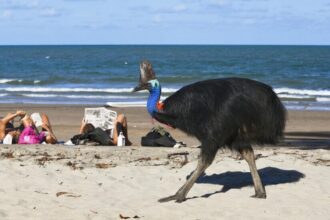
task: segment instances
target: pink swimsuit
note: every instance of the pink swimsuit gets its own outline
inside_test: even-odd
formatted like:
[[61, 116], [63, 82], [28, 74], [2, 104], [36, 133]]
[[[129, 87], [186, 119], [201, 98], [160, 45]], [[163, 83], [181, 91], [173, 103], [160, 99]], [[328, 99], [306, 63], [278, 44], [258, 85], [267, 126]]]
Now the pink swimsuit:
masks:
[[42, 132], [38, 135], [35, 131], [32, 126], [29, 126], [25, 128], [24, 129], [20, 135], [19, 138], [18, 144], [38, 144], [42, 143], [45, 139], [45, 134], [46, 133]]

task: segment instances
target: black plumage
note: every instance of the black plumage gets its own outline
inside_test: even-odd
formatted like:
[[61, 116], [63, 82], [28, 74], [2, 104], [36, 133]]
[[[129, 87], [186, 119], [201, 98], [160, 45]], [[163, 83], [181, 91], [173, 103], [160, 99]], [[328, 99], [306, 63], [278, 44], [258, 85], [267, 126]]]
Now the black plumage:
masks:
[[[201, 143], [201, 156], [197, 168], [185, 184], [179, 190], [175, 195], [159, 200], [162, 202], [172, 200], [179, 202], [185, 200], [186, 195], [196, 180], [212, 162], [219, 148], [228, 148], [240, 152], [243, 158], [248, 162], [255, 187], [256, 197], [262, 198], [266, 198], [266, 193], [257, 171], [255, 163], [254, 155], [251, 144], [275, 144], [282, 136], [285, 125], [286, 115], [285, 109], [281, 102], [270, 86], [260, 82], [243, 78], [223, 78], [203, 81], [198, 82], [185, 86], [163, 101], [162, 109], [158, 111], [153, 112], [152, 116], [159, 121], [177, 128], [197, 138]], [[148, 60], [141, 63], [141, 76], [152, 70], [153, 79], [156, 77]], [[141, 77], [139, 88], [150, 89], [150, 85], [146, 86], [148, 83], [148, 78], [141, 82]], [[143, 69], [143, 65], [149, 67]]]
[[239, 141], [261, 144], [275, 144], [282, 134], [285, 124], [285, 111], [282, 104], [273, 91], [271, 87], [259, 82], [247, 79], [239, 78], [225, 78], [202, 81], [184, 87], [163, 101], [164, 105], [162, 112], [156, 112], [154, 118], [160, 121], [166, 122], [183, 131], [190, 135], [194, 136], [202, 143], [206, 140], [211, 140], [219, 147], [228, 147], [234, 150], [235, 146], [233, 143]]

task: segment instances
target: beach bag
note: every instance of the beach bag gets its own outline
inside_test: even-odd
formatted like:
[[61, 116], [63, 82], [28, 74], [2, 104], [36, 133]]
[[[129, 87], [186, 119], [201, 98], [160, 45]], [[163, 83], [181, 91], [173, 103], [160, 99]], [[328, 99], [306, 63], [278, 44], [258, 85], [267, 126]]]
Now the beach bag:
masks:
[[144, 146], [153, 146], [158, 147], [156, 146], [165, 147], [172, 147], [177, 143], [175, 139], [171, 136], [169, 132], [166, 131], [163, 127], [159, 126], [151, 129], [146, 135], [141, 138], [141, 145]]

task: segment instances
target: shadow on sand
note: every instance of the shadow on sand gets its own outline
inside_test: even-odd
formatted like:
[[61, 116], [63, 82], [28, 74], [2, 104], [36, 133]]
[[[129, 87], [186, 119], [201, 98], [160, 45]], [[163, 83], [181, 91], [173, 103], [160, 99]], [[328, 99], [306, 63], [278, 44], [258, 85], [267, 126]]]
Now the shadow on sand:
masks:
[[[252, 178], [250, 172], [225, 172], [227, 173], [215, 174], [209, 176], [205, 175], [200, 177], [196, 182], [198, 184], [202, 184], [200, 183], [223, 185], [222, 189], [213, 193], [204, 195], [201, 197], [208, 197], [214, 194], [219, 193], [223, 193], [228, 191], [231, 189], [239, 189], [248, 186], [253, 186]], [[261, 178], [263, 183], [265, 186], [269, 185], [273, 185], [296, 182], [305, 177], [304, 174], [295, 170], [284, 170], [272, 167], [267, 167], [259, 170], [259, 174]], [[253, 194], [251, 191], [251, 195]]]

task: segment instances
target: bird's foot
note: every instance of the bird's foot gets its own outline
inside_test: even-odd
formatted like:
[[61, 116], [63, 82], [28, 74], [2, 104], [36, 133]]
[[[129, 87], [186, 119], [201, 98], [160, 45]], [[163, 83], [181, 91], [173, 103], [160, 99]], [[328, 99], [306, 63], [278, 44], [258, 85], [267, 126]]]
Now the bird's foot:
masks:
[[266, 193], [264, 192], [260, 193], [256, 193], [256, 194], [250, 197], [254, 198], [257, 198], [266, 199]]
[[186, 200], [185, 196], [180, 196], [180, 194], [174, 194], [176, 195], [169, 196], [158, 200], [158, 202], [162, 202], [160, 203], [167, 202], [173, 200], [174, 200], [179, 203], [180, 203]]

